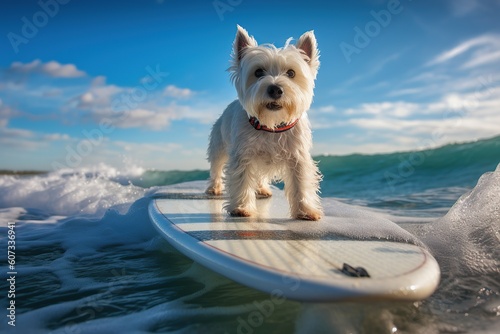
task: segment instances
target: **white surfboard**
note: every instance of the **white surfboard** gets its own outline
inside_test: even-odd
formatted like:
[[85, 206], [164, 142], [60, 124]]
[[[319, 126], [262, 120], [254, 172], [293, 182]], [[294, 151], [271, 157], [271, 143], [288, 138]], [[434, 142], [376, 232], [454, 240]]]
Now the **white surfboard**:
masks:
[[288, 205], [282, 191], [275, 189], [272, 198], [258, 200], [259, 217], [249, 218], [232, 217], [223, 211], [224, 199], [210, 197], [204, 194], [204, 183], [197, 182], [181, 185], [177, 192], [157, 193], [149, 205], [149, 214], [154, 226], [180, 252], [206, 267], [244, 285], [269, 293], [277, 298], [287, 298], [303, 301], [376, 300], [395, 300], [412, 301], [424, 299], [432, 294], [439, 283], [440, 271], [435, 259], [416, 238], [395, 224], [370, 212], [335, 201], [328, 201], [325, 211], [325, 217], [316, 222], [294, 220], [289, 218]]

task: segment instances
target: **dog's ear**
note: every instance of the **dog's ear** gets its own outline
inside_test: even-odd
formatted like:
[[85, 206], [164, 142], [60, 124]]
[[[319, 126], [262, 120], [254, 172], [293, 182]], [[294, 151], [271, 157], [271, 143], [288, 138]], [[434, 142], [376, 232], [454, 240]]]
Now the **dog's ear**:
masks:
[[243, 56], [243, 51], [248, 47], [254, 47], [258, 45], [255, 39], [254, 39], [252, 35], [251, 37], [245, 29], [238, 25], [237, 26], [237, 32], [233, 47], [233, 59], [238, 62], [240, 61]]
[[319, 66], [320, 62], [319, 61], [319, 51], [317, 47], [317, 42], [313, 31], [312, 30], [305, 33], [301, 36], [296, 44], [296, 48], [302, 51], [306, 57], [304, 58], [311, 68], [313, 72], [314, 76], [316, 76]]

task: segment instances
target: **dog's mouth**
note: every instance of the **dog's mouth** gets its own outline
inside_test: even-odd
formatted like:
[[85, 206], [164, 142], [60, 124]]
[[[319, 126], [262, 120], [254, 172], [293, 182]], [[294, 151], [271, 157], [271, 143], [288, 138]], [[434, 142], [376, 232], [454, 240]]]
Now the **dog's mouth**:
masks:
[[280, 103], [274, 102], [269, 102], [271, 103], [267, 103], [266, 106], [267, 109], [272, 111], [276, 111], [282, 109], [282, 105], [278, 104]]

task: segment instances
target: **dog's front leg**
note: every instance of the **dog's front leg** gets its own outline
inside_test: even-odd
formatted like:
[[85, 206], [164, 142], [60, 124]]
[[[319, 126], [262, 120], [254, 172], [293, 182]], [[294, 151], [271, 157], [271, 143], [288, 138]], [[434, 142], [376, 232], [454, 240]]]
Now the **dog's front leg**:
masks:
[[294, 218], [306, 220], [319, 220], [323, 214], [319, 192], [319, 183], [321, 179], [321, 175], [316, 164], [312, 159], [308, 153], [292, 159], [288, 162], [288, 166], [286, 174], [284, 178], [285, 184], [285, 193], [289, 203], [291, 214]]
[[226, 210], [233, 216], [249, 217], [256, 213], [256, 196], [255, 196], [257, 185], [253, 169], [254, 169], [251, 159], [237, 155], [230, 157], [226, 173], [226, 187], [229, 195], [229, 199], [225, 206]]

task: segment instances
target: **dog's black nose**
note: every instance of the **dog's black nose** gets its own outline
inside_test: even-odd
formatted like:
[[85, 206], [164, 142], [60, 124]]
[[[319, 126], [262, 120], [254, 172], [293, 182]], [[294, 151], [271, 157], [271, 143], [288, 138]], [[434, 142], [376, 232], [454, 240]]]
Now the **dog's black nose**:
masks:
[[279, 99], [283, 95], [283, 91], [281, 87], [273, 84], [274, 85], [270, 85], [267, 89], [267, 92], [270, 97], [274, 99]]

